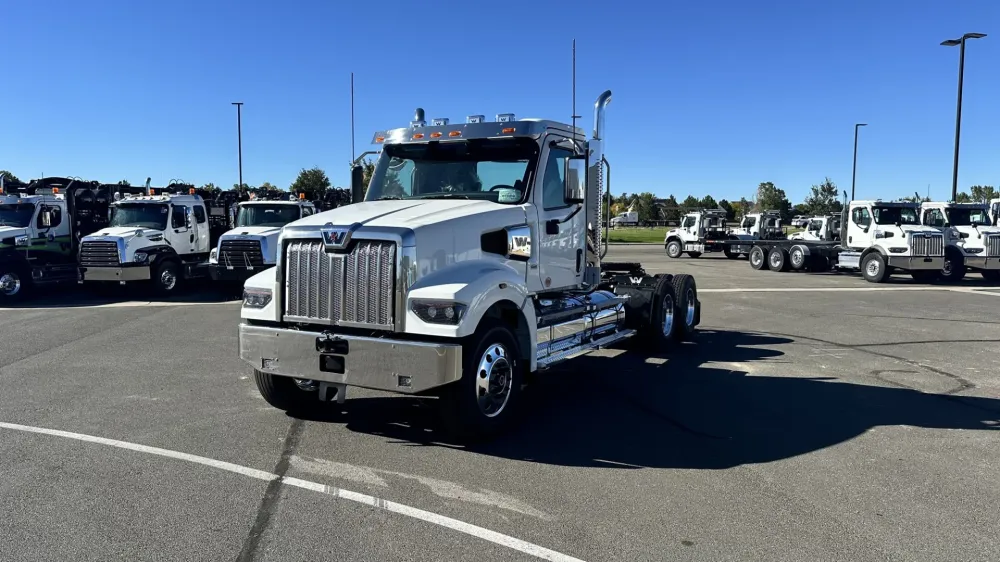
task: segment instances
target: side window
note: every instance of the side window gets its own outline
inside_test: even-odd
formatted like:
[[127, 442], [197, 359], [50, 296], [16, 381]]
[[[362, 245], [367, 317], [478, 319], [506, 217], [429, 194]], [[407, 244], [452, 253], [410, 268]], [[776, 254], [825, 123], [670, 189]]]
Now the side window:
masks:
[[940, 209], [931, 209], [925, 213], [923, 222], [925, 226], [942, 227], [944, 226], [945, 220], [943, 213]]
[[185, 207], [181, 205], [172, 205], [171, 226], [172, 228], [176, 229], [185, 228]]
[[312, 215], [313, 214], [313, 210], [311, 208], [307, 207], [303, 207], [302, 210], [302, 215], [303, 217]]
[[856, 225], [863, 227], [869, 226], [871, 222], [871, 218], [868, 209], [865, 207], [859, 207], [854, 209], [853, 209], [851, 214], [852, 220]]
[[554, 148], [550, 148], [546, 162], [542, 189], [543, 193], [543, 208], [546, 210], [557, 209], [567, 207], [564, 197], [564, 168], [566, 160], [571, 156], [570, 152], [562, 149]]
[[203, 205], [198, 205], [194, 207], [194, 216], [198, 224], [204, 224], [207, 219], [204, 207]]
[[689, 228], [695, 225], [695, 218], [693, 217], [687, 216], [689, 217], [685, 217], [683, 225], [684, 228]]

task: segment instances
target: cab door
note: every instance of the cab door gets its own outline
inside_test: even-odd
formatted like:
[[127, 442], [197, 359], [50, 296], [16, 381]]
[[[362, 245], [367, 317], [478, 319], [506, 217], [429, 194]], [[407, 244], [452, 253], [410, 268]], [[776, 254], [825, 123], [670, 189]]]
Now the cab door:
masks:
[[552, 146], [551, 141], [569, 140], [551, 135], [546, 138], [541, 156], [542, 166], [536, 177], [533, 199], [538, 213], [539, 247], [537, 270], [542, 291], [553, 291], [577, 286], [582, 278], [586, 262], [584, 243], [586, 236], [586, 214], [581, 203], [566, 203], [565, 198], [565, 167], [574, 152], [560, 146]]
[[203, 204], [199, 203], [192, 206], [192, 226], [194, 230], [195, 241], [194, 253], [199, 254], [206, 254], [210, 252], [211, 248], [211, 229], [208, 221], [206, 208]]

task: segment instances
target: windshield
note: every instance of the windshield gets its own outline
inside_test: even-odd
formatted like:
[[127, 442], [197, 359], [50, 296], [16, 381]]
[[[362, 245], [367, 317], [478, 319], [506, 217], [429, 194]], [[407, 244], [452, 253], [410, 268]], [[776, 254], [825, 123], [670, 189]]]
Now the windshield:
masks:
[[487, 200], [507, 204], [520, 204], [525, 200], [533, 166], [537, 156], [538, 148], [535, 140], [519, 139], [484, 140], [478, 139], [470, 141], [386, 146], [370, 182], [365, 200], [454, 198]]
[[236, 227], [281, 227], [300, 218], [300, 208], [295, 205], [276, 205], [255, 204], [240, 206], [236, 222]]
[[26, 227], [30, 225], [34, 210], [33, 204], [23, 203], [21, 204], [6, 204], [0, 205], [0, 226]]
[[169, 211], [169, 207], [164, 204], [119, 204], [112, 207], [112, 216], [109, 226], [114, 227], [136, 227], [160, 230], [166, 230]]
[[951, 208], [947, 210], [948, 220], [951, 226], [991, 225], [991, 222], [986, 209], [978, 208]]
[[917, 225], [919, 222], [916, 209], [905, 207], [886, 207], [874, 206], [873, 213], [876, 224], [883, 225], [893, 225], [898, 222], [903, 225]]

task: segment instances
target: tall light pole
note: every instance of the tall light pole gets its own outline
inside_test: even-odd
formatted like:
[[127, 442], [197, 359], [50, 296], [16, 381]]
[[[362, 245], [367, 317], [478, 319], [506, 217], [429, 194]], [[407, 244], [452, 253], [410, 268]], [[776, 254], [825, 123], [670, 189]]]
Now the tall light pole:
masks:
[[956, 201], [957, 193], [958, 170], [960, 137], [961, 115], [962, 103], [965, 48], [967, 39], [974, 39], [986, 37], [986, 34], [978, 33], [966, 33], [959, 39], [944, 40], [941, 44], [943, 46], [960, 46], [959, 76], [958, 79], [958, 92], [954, 154], [953, 172], [952, 201]]
[[244, 102], [233, 102], [231, 103], [237, 107], [238, 119], [238, 147], [239, 169], [239, 186], [238, 190], [241, 194], [243, 190], [242, 169], [242, 159], [241, 136], [241, 107]]
[[854, 145], [854, 152], [852, 174], [852, 185], [851, 200], [853, 201], [855, 198], [856, 167], [857, 161], [858, 134], [859, 128], [868, 125], [864, 123], [855, 124]]

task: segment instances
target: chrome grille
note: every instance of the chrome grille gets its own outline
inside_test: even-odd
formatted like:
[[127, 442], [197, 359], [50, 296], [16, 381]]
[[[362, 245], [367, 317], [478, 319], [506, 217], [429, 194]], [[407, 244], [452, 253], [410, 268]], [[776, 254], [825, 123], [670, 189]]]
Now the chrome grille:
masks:
[[987, 236], [986, 241], [986, 253], [987, 257], [1000, 257], [1000, 234], [992, 234]]
[[393, 296], [396, 260], [396, 246], [393, 242], [373, 241], [356, 241], [347, 254], [328, 253], [322, 240], [291, 241], [285, 249], [285, 315], [288, 320], [344, 325], [353, 325], [389, 329], [394, 326], [393, 310], [394, 302]]
[[86, 267], [116, 267], [120, 265], [118, 248], [116, 242], [102, 241], [85, 241], [81, 243], [80, 262], [81, 266]]
[[910, 251], [912, 256], [925, 256], [936, 257], [944, 255], [944, 243], [942, 234], [910, 234]]
[[255, 240], [226, 239], [221, 242], [218, 259], [219, 263], [226, 266], [239, 267], [260, 267], [264, 266], [264, 260], [260, 240]]

